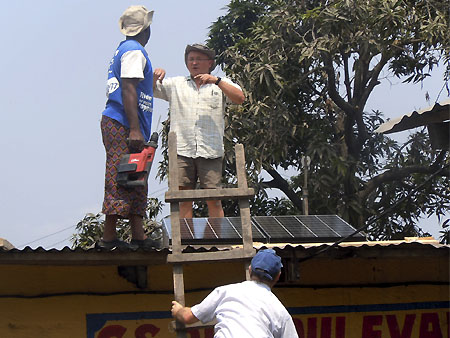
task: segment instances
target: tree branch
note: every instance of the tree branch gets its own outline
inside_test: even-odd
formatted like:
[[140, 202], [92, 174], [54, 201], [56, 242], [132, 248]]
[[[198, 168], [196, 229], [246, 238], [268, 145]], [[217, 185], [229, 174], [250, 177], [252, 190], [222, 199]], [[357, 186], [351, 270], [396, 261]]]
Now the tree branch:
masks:
[[[355, 62], [355, 69], [354, 92], [354, 98], [357, 99], [361, 96], [366, 86], [368, 78], [369, 60], [370, 62], [369, 51], [369, 47], [367, 42], [365, 43], [361, 43], [359, 51], [359, 58]], [[356, 105], [360, 105], [357, 102]]]
[[344, 68], [344, 74], [345, 78], [344, 81], [347, 93], [348, 102], [352, 102], [353, 96], [352, 98], [351, 84], [349, 74], [349, 66], [348, 61], [349, 57], [348, 53], [342, 52], [341, 51], [342, 60], [343, 58]]
[[369, 83], [364, 89], [361, 93], [360, 100], [359, 98], [358, 104], [361, 108], [365, 107], [367, 101], [369, 97], [373, 90], [380, 82], [378, 79], [381, 72], [384, 67], [387, 63], [389, 59], [389, 58], [386, 54], [382, 54], [381, 60], [378, 63], [369, 73], [370, 75], [370, 79]]
[[[365, 200], [369, 194], [382, 184], [394, 181], [403, 179], [403, 178], [415, 173], [428, 174], [433, 174], [439, 170], [441, 164], [445, 157], [446, 151], [443, 149], [437, 157], [434, 163], [430, 166], [416, 165], [400, 168], [392, 169], [381, 174], [377, 176], [366, 182], [365, 188], [358, 193], [359, 197], [363, 200]], [[442, 173], [442, 176], [448, 176], [448, 173]]]
[[[365, 77], [360, 83], [361, 88], [358, 89], [359, 97], [355, 97], [357, 112], [355, 115], [355, 119], [358, 127], [357, 148], [358, 154], [362, 148], [368, 137], [367, 128], [363, 120], [363, 114], [364, 108], [369, 97], [376, 85], [380, 84], [379, 75], [389, 59], [384, 53], [378, 63], [371, 71], [368, 71], [369, 63], [363, 62], [365, 68], [363, 72]], [[355, 87], [355, 94], [357, 90]], [[369, 81], [368, 85], [365, 84]]]
[[291, 188], [287, 182], [277, 171], [272, 168], [265, 168], [266, 171], [271, 175], [273, 179], [271, 182], [273, 182], [273, 186], [275, 189], [275, 187], [279, 189], [284, 192], [298, 210], [303, 210], [302, 201], [298, 196]]
[[348, 115], [352, 117], [356, 111], [354, 107], [343, 99], [338, 92], [336, 88], [337, 87], [336, 82], [336, 77], [334, 69], [332, 60], [330, 54], [326, 53], [322, 53], [325, 66], [324, 68], [327, 74], [328, 86], [328, 92], [330, 97], [336, 104], [340, 108]]

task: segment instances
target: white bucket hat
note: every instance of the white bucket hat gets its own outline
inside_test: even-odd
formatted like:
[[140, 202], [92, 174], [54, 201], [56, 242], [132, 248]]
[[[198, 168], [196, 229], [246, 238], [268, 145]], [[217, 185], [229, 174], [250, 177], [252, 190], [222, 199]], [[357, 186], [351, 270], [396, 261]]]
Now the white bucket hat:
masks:
[[144, 30], [149, 27], [152, 22], [153, 15], [154, 11], [149, 11], [143, 6], [139, 5], [135, 5], [127, 8], [122, 15], [119, 20], [119, 26], [121, 33], [127, 36], [135, 36]]

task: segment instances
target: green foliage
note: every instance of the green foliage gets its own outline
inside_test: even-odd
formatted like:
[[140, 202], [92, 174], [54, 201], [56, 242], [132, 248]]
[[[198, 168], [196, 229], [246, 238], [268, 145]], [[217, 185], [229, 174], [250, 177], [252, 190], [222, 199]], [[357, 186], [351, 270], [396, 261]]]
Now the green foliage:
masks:
[[[100, 213], [94, 214], [88, 213], [76, 226], [77, 233], [74, 234], [71, 239], [73, 249], [78, 248], [82, 248], [87, 249], [93, 247], [101, 238], [103, 234], [104, 224], [104, 215]], [[161, 226], [155, 219], [162, 209], [162, 202], [155, 198], [148, 198], [147, 203], [147, 216], [144, 220], [144, 229], [147, 235], [149, 235], [154, 231], [160, 231]], [[131, 231], [128, 219], [119, 219], [117, 226], [117, 237], [128, 242], [131, 240]]]
[[[227, 183], [233, 176], [233, 145], [238, 142], [244, 144], [250, 180], [258, 191], [269, 187], [283, 190], [297, 209], [301, 210], [301, 188], [305, 176], [300, 160], [304, 156], [310, 156], [311, 162], [308, 183], [310, 214], [336, 213], [358, 227], [377, 217], [450, 161], [448, 150], [437, 151], [430, 148], [428, 136], [422, 131], [412, 134], [404, 146], [374, 131], [384, 120], [380, 111], [366, 112], [365, 106], [372, 92], [386, 76], [399, 77], [405, 82], [420, 83], [436, 65], [444, 63], [449, 70], [450, 48], [448, 3], [438, 0], [340, 0], [328, 1], [264, 0], [232, 0], [225, 15], [217, 20], [211, 27], [209, 45], [220, 54], [219, 59], [227, 75], [235, 79], [245, 89], [247, 100], [243, 105], [228, 109], [226, 116], [225, 148], [227, 164], [226, 173]], [[420, 215], [445, 215], [450, 209], [448, 170], [447, 168], [371, 227], [370, 234], [373, 239], [390, 239], [423, 234], [418, 222]], [[257, 180], [262, 168], [269, 172], [274, 180], [266, 182]], [[294, 174], [289, 181], [277, 174], [278, 168], [288, 169]], [[448, 241], [448, 231], [441, 238]], [[444, 81], [448, 81], [448, 71]]]

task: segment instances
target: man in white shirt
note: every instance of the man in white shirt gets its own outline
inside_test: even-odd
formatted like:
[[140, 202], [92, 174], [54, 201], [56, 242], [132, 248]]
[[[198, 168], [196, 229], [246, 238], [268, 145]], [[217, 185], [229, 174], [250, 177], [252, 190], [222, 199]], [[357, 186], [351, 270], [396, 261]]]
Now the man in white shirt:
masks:
[[251, 281], [245, 281], [241, 283], [227, 285], [216, 288], [199, 304], [192, 307], [184, 307], [176, 301], [172, 301], [172, 316], [183, 324], [191, 324], [200, 320], [203, 324], [209, 322], [216, 318], [217, 322], [215, 326], [215, 338], [237, 337], [242, 338], [299, 338], [291, 316], [271, 290], [280, 277], [282, 264], [281, 259], [272, 249], [260, 250], [252, 260], [250, 268]]
[[[244, 95], [240, 87], [227, 78], [221, 78], [210, 74], [215, 67], [215, 52], [200, 43], [186, 46], [185, 53], [185, 62], [190, 75], [186, 77], [181, 76], [177, 77], [165, 78], [165, 70], [159, 68], [154, 70], [154, 97], [168, 101], [170, 114], [170, 130], [176, 132], [177, 136], [178, 165], [179, 169], [179, 185], [181, 190], [195, 189], [198, 178], [201, 188], [219, 188], [222, 176], [224, 117], [226, 102], [240, 104], [245, 100]], [[224, 217], [221, 200], [209, 200], [207, 204], [210, 217]], [[180, 218], [192, 218], [192, 201], [180, 203]]]

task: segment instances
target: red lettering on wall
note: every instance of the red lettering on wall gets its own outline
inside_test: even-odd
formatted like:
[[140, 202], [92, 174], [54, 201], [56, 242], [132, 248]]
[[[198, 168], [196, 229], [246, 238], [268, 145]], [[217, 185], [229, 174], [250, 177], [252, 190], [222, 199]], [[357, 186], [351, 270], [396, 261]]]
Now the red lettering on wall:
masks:
[[400, 330], [397, 319], [397, 315], [386, 315], [387, 322], [391, 338], [411, 338], [412, 332], [413, 327], [416, 316], [415, 314], [409, 314], [405, 316], [405, 319], [404, 324], [402, 330]]
[[[305, 328], [301, 319], [297, 318], [292, 318], [299, 338], [317, 338], [317, 322], [318, 318], [308, 318], [307, 323], [307, 329], [305, 332]], [[332, 317], [322, 317], [321, 320], [321, 327], [320, 338], [332, 338]], [[336, 317], [336, 323], [335, 338], [345, 338], [345, 325], [346, 321], [345, 317]]]
[[423, 313], [421, 317], [420, 327], [419, 338], [443, 338], [440, 326], [438, 313]]
[[144, 324], [140, 326], [135, 330], [135, 337], [138, 338], [147, 338], [147, 333], [150, 333], [153, 338], [160, 330], [161, 329], [151, 324]]
[[446, 313], [447, 323], [447, 338], [450, 338], [450, 312], [448, 312]]
[[296, 329], [297, 333], [299, 337], [300, 338], [305, 338], [305, 333], [303, 325], [303, 322], [298, 318], [293, 318], [294, 325]]
[[98, 335], [98, 338], [122, 338], [125, 333], [127, 330], [126, 328], [120, 325], [108, 325], [101, 330]]
[[214, 338], [214, 328], [212, 327], [207, 327], [209, 328], [205, 328], [205, 338]]
[[307, 323], [307, 338], [317, 338], [317, 318], [308, 318]]
[[330, 317], [323, 317], [321, 320], [321, 338], [331, 338], [331, 330], [332, 318]]
[[190, 335], [190, 338], [200, 338], [200, 333], [198, 329], [191, 329], [186, 332]]
[[345, 338], [345, 317], [336, 317], [336, 338]]
[[375, 315], [371, 316], [365, 316], [363, 317], [362, 338], [381, 338], [382, 331], [380, 330], [375, 330], [374, 326], [378, 326], [381, 325], [382, 321], [382, 316], [380, 315]]

